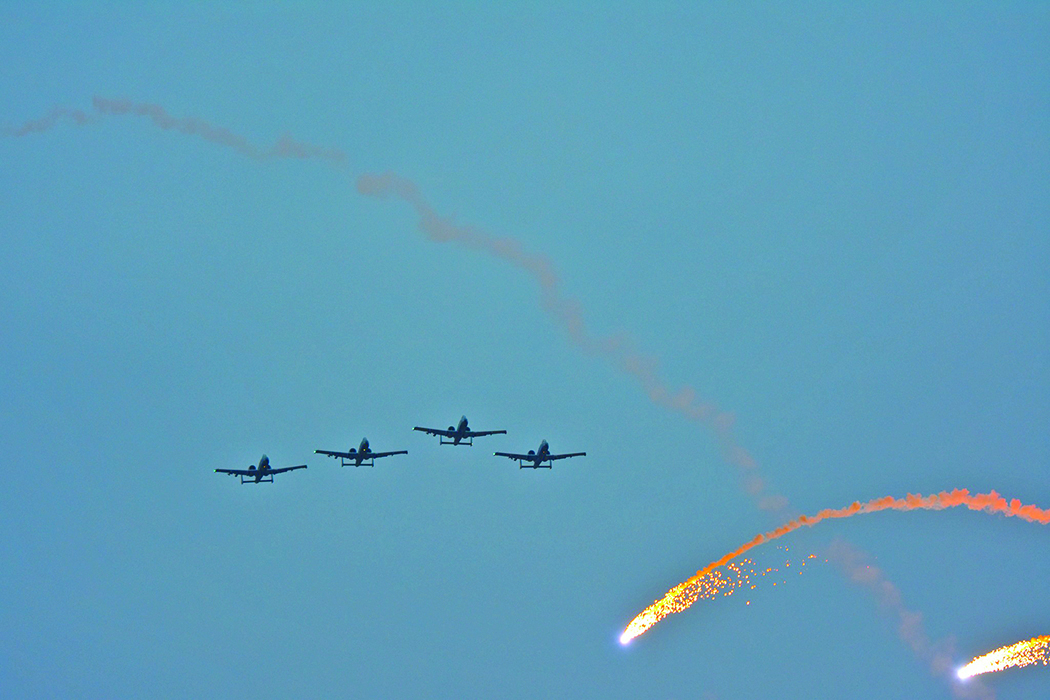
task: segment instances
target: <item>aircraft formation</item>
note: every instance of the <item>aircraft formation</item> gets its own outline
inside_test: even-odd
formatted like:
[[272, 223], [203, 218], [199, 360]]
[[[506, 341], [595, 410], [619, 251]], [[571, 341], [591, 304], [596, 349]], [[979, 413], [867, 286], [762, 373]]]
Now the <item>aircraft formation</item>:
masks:
[[[447, 430], [416, 426], [414, 430], [438, 437], [440, 445], [473, 446], [473, 438], [502, 434], [506, 434], [506, 430], [475, 431], [470, 429], [467, 418], [463, 416], [456, 426], [449, 426]], [[345, 452], [317, 449], [314, 453], [340, 459], [340, 467], [351, 466], [357, 467], [364, 466], [374, 467], [374, 459], [409, 453], [405, 450], [375, 452], [371, 449], [368, 439], [363, 437], [357, 448], [351, 448]], [[519, 462], [519, 468], [553, 468], [553, 461], [575, 457], [586, 456], [585, 452], [552, 454], [545, 438], [536, 450], [530, 450], [526, 453], [495, 452], [493, 456], [502, 456]], [[269, 458], [264, 454], [257, 465], [250, 465], [245, 469], [214, 469], [215, 472], [239, 477], [241, 483], [272, 483], [275, 474], [308, 468], [306, 464], [277, 468], [270, 466]]]

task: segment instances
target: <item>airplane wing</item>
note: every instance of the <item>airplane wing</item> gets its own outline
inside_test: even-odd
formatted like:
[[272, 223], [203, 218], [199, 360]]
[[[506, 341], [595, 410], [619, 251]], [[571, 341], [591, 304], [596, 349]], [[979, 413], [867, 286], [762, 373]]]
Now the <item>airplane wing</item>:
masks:
[[268, 470], [268, 474], [276, 474], [290, 471], [298, 469], [303, 469], [307, 468], [307, 465], [296, 465], [298, 466], [282, 467], [284, 468], [272, 469]]
[[217, 473], [223, 473], [231, 475], [244, 476], [254, 476], [257, 472], [256, 470], [252, 470], [222, 469], [215, 469], [214, 471]]
[[492, 431], [467, 431], [464, 433], [464, 437], [471, 438], [475, 437], [492, 435], [497, 434], [506, 434], [506, 430], [496, 430]]
[[315, 454], [321, 454], [326, 455], [332, 457], [338, 457], [347, 459], [351, 459], [357, 456], [356, 452], [352, 454], [348, 452], [331, 451], [323, 450], [315, 450]]
[[558, 460], [572, 457], [585, 456], [587, 455], [584, 451], [579, 453], [575, 453], [559, 454], [555, 455], [551, 454], [546, 456], [546, 460]]
[[370, 452], [366, 453], [366, 458], [372, 459], [402, 454], [408, 454], [408, 452], [404, 450], [400, 451], [378, 452]]
[[453, 430], [454, 431], [421, 427], [416, 426], [413, 430], [424, 432], [431, 435], [436, 435], [446, 437], [454, 437], [457, 433]]
[[494, 455], [497, 456], [502, 456], [517, 460], [533, 460], [536, 455], [519, 454], [499, 452], [495, 452]]

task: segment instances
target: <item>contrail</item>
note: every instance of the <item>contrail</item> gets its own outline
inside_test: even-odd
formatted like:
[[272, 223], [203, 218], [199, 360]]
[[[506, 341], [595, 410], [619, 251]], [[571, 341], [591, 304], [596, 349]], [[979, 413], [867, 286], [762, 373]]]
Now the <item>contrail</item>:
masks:
[[822, 510], [814, 516], [803, 515], [773, 530], [759, 535], [704, 567], [692, 577], [674, 587], [632, 620], [619, 639], [624, 644], [642, 634], [669, 614], [680, 612], [691, 606], [700, 592], [707, 586], [713, 571], [757, 546], [779, 538], [804, 526], [810, 527], [826, 519], [847, 518], [860, 514], [889, 510], [940, 510], [953, 507], [964, 506], [974, 510], [1000, 514], [1042, 524], [1050, 524], [1050, 510], [1044, 510], [1032, 505], [1025, 505], [1016, 499], [1008, 501], [994, 491], [984, 494], [970, 495], [968, 490], [963, 489], [926, 496], [910, 494], [904, 498], [884, 497], [864, 503], [855, 502], [847, 508]]
[[974, 659], [956, 672], [959, 679], [966, 679], [981, 674], [999, 671], [1009, 668], [1020, 667], [1038, 663], [1045, 665], [1050, 665], [1050, 636], [1042, 636], [1020, 642], [1000, 648]]

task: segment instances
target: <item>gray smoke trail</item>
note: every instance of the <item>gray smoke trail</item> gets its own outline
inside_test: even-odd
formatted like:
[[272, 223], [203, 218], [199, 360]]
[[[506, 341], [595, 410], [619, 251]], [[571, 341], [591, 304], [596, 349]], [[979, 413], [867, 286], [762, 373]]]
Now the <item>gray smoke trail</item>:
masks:
[[[543, 306], [583, 352], [603, 356], [637, 381], [651, 401], [708, 428], [718, 440], [724, 460], [737, 468], [745, 480], [745, 488], [759, 508], [782, 515], [790, 510], [788, 499], [782, 495], [770, 493], [752, 455], [738, 443], [732, 430], [735, 417], [708, 402], [699, 401], [695, 390], [687, 386], [674, 391], [659, 377], [657, 361], [636, 351], [630, 339], [623, 336], [596, 338], [587, 329], [579, 301], [562, 295], [560, 278], [547, 256], [525, 253], [517, 241], [507, 238], [497, 238], [475, 227], [455, 224], [449, 219], [440, 217], [422, 195], [414, 183], [391, 172], [379, 174], [363, 174], [356, 181], [358, 193], [377, 198], [397, 197], [412, 206], [419, 218], [419, 229], [435, 242], [455, 242], [504, 260], [530, 274], [540, 286]], [[957, 697], [994, 700], [994, 692], [978, 684], [960, 686], [951, 670], [951, 656], [939, 645], [932, 645], [922, 623], [922, 614], [905, 608], [899, 589], [878, 570], [869, 566], [862, 551], [840, 540], [834, 548], [837, 563], [847, 577], [865, 586], [883, 606], [899, 619], [898, 635], [919, 658], [929, 664], [933, 673], [947, 679]]]
[[[356, 188], [360, 194], [376, 198], [396, 197], [411, 205], [419, 217], [419, 229], [435, 242], [454, 242], [499, 258], [529, 273], [540, 286], [542, 306], [568, 335], [572, 342], [585, 353], [604, 357], [623, 372], [634, 379], [652, 402], [706, 427], [718, 442], [724, 460], [738, 470], [744, 480], [744, 488], [759, 508], [783, 517], [789, 513], [787, 497], [770, 492], [754, 458], [737, 440], [733, 431], [735, 416], [698, 397], [696, 390], [686, 385], [674, 390], [659, 376], [658, 359], [639, 353], [630, 337], [615, 335], [599, 338], [590, 333], [585, 322], [580, 301], [562, 294], [560, 278], [548, 256], [525, 252], [518, 241], [507, 237], [495, 237], [473, 226], [456, 224], [449, 218], [440, 217], [412, 182], [391, 172], [379, 174], [363, 174], [356, 180]], [[231, 149], [253, 160], [292, 158], [319, 160], [347, 173], [348, 156], [339, 149], [319, 147], [283, 135], [273, 147], [262, 150], [240, 135], [198, 119], [173, 117], [160, 105], [96, 97], [91, 101], [98, 115], [131, 115], [147, 117], [157, 127], [194, 136]], [[43, 118], [0, 130], [0, 134], [18, 137], [50, 130], [60, 119], [68, 118], [78, 125], [93, 123], [99, 118], [80, 111], [58, 107]], [[909, 613], [908, 635], [921, 634], [921, 615]], [[848, 564], [842, 564], [847, 573], [863, 575]], [[905, 633], [902, 624], [902, 637], [914, 648]]]
[[348, 158], [345, 152], [338, 149], [321, 147], [296, 140], [285, 134], [274, 145], [266, 149], [257, 148], [245, 138], [226, 129], [192, 117], [177, 118], [172, 116], [161, 106], [149, 103], [136, 103], [126, 100], [114, 100], [95, 96], [92, 102], [97, 115], [90, 115], [82, 111], [58, 107], [41, 119], [29, 121], [18, 127], [4, 127], [0, 133], [7, 136], [18, 137], [44, 132], [53, 128], [60, 119], [67, 118], [79, 126], [97, 122], [100, 115], [132, 115], [148, 117], [159, 128], [199, 137], [207, 141], [224, 146], [254, 160], [289, 159], [320, 160], [341, 169], [346, 169]]
[[568, 335], [572, 342], [585, 353], [604, 357], [620, 370], [635, 379], [651, 401], [705, 426], [715, 435], [725, 460], [739, 469], [745, 479], [745, 487], [760, 508], [780, 513], [787, 508], [787, 498], [767, 492], [765, 482], [758, 473], [758, 465], [749, 452], [738, 443], [733, 432], [734, 416], [709, 402], [698, 399], [696, 389], [686, 386], [673, 391], [658, 374], [658, 361], [637, 351], [632, 340], [623, 334], [598, 338], [588, 330], [579, 300], [562, 294], [560, 278], [549, 258], [543, 255], [526, 253], [516, 239], [495, 237], [473, 226], [455, 224], [452, 220], [438, 215], [413, 182], [392, 172], [379, 174], [363, 174], [356, 180], [358, 193], [377, 198], [395, 197], [411, 205], [419, 218], [418, 228], [434, 242], [454, 242], [504, 260], [528, 273], [540, 286], [542, 306]]
[[27, 121], [18, 127], [0, 127], [0, 135], [18, 137], [49, 131], [60, 119], [67, 118], [79, 125], [83, 125], [94, 122], [98, 119], [79, 110], [56, 107], [50, 113], [39, 119]]
[[904, 604], [899, 590], [878, 567], [870, 565], [867, 555], [850, 543], [838, 538], [828, 547], [829, 556], [851, 581], [865, 588], [874, 596], [881, 607], [897, 619], [899, 636], [909, 647], [918, 658], [928, 664], [932, 674], [947, 681], [955, 697], [982, 700], [995, 700], [995, 693], [982, 683], [968, 679], [965, 684], [959, 683], [954, 668], [954, 660], [957, 656], [954, 647], [954, 639], [948, 638], [936, 643], [932, 642], [922, 625], [922, 614], [908, 609]]
[[[632, 340], [623, 334], [599, 338], [588, 331], [579, 300], [562, 295], [560, 279], [551, 260], [546, 255], [526, 253], [517, 240], [507, 237], [495, 237], [473, 226], [459, 225], [438, 215], [411, 181], [390, 172], [377, 175], [363, 174], [355, 181], [358, 193], [380, 199], [392, 195], [410, 204], [419, 216], [419, 229], [435, 242], [453, 242], [497, 257], [527, 272], [540, 285], [542, 305], [578, 348], [588, 354], [605, 357], [623, 372], [635, 379], [651, 401], [708, 427], [716, 437], [725, 460], [741, 471], [746, 489], [759, 507], [783, 515], [788, 503], [783, 496], [768, 494], [755, 459], [737, 442], [732, 429], [735, 417], [709, 402], [699, 401], [695, 390], [685, 386], [673, 392], [658, 374], [658, 361], [637, 351]], [[285, 135], [272, 148], [260, 149], [241, 135], [192, 117], [173, 117], [160, 105], [96, 97], [91, 101], [97, 115], [130, 115], [146, 117], [157, 127], [197, 137], [225, 147], [254, 160], [285, 158], [316, 159], [346, 171], [348, 158], [345, 152], [301, 142]], [[3, 133], [10, 136], [21, 136], [50, 130], [61, 118], [69, 118], [79, 125], [93, 123], [99, 117], [60, 107], [41, 119], [28, 122], [17, 128], [5, 128]]]
[[205, 140], [228, 147], [252, 159], [261, 160], [281, 158], [318, 159], [340, 167], [345, 167], [348, 159], [346, 153], [338, 149], [324, 148], [297, 141], [286, 135], [282, 136], [274, 146], [264, 150], [258, 149], [244, 138], [225, 129], [194, 118], [176, 118], [171, 116], [159, 105], [101, 98], [96, 96], [93, 100], [93, 107], [102, 114], [133, 114], [150, 118], [155, 125], [165, 130], [175, 130], [188, 135], [195, 135]]

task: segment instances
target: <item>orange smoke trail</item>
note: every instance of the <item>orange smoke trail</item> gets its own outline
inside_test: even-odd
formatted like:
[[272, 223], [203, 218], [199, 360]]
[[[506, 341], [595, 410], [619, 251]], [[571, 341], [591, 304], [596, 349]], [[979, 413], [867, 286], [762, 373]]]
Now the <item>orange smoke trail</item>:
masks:
[[960, 679], [965, 679], [976, 675], [1039, 663], [1050, 666], [1050, 636], [1042, 636], [1000, 648], [974, 659], [964, 667], [958, 670], [957, 674]]
[[970, 495], [968, 490], [963, 489], [926, 496], [911, 493], [904, 498], [886, 497], [863, 503], [855, 502], [847, 508], [822, 510], [814, 516], [801, 516], [769, 532], [761, 534], [699, 570], [694, 576], [677, 585], [633, 619], [619, 638], [624, 644], [643, 633], [669, 614], [680, 612], [692, 605], [696, 598], [692, 591], [704, 586], [714, 570], [759, 545], [779, 538], [804, 526], [810, 527], [826, 519], [848, 518], [858, 514], [890, 510], [908, 511], [917, 509], [936, 510], [962, 506], [975, 510], [1001, 514], [1043, 524], [1050, 524], [1050, 512], [1033, 505], [1024, 505], [1018, 499], [1007, 500], [994, 491], [987, 494]]

